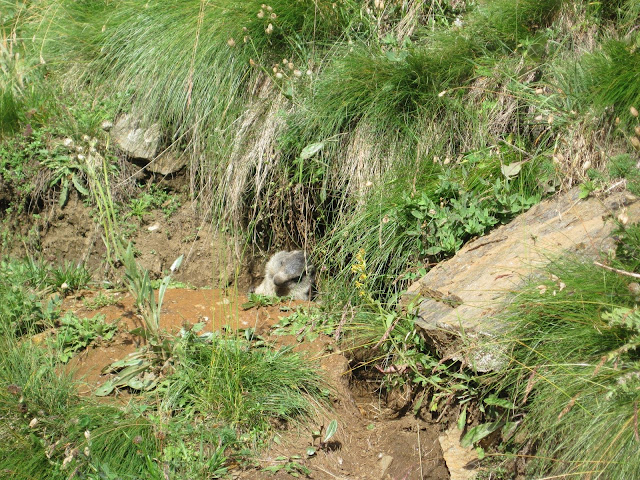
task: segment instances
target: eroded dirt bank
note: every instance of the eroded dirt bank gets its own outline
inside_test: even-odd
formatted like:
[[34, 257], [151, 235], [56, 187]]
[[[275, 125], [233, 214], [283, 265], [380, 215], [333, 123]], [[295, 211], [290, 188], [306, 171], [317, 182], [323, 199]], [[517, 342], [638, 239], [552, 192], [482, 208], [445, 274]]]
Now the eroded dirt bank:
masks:
[[[214, 225], [204, 219], [196, 202], [188, 200], [187, 195], [180, 195], [176, 201], [177, 208], [169, 213], [159, 209], [150, 210], [140, 217], [132, 216], [122, 219], [126, 236], [132, 243], [136, 252], [136, 259], [140, 266], [148, 271], [151, 279], [161, 278], [179, 255], [184, 255], [184, 260], [179, 271], [173, 276], [173, 280], [197, 287], [226, 287], [233, 284], [245, 290], [254, 280], [259, 273], [261, 257], [244, 264], [242, 254], [232, 240], [217, 231]], [[11, 241], [6, 243], [3, 253], [22, 258], [26, 253], [50, 263], [61, 264], [67, 262], [75, 264], [84, 263], [97, 282], [122, 279], [121, 268], [114, 272], [106, 260], [107, 252], [103, 240], [103, 229], [96, 219], [96, 212], [89, 207], [74, 193], [64, 208], [52, 204], [35, 215], [24, 215], [6, 219], [9, 223], [12, 236]]]

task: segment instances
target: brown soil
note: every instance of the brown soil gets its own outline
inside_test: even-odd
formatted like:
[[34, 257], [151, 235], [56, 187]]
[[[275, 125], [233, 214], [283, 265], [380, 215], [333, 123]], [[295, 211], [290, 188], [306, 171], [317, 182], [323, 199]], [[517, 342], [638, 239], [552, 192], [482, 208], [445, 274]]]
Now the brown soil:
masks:
[[[198, 287], [211, 286], [224, 288], [233, 284], [245, 290], [259, 275], [259, 262], [244, 265], [233, 243], [223, 235], [216, 232], [213, 226], [197, 213], [197, 204], [184, 197], [180, 207], [168, 217], [160, 210], [153, 211], [141, 218], [129, 217], [125, 222], [129, 232], [129, 237], [139, 255], [136, 261], [149, 272], [151, 279], [161, 278], [180, 255], [184, 255], [184, 260], [178, 272], [173, 276], [174, 280]], [[102, 239], [104, 234], [100, 225], [95, 222], [91, 215], [91, 209], [73, 192], [67, 204], [62, 209], [55, 203], [41, 211], [35, 219], [29, 215], [7, 218], [15, 237], [1, 252], [22, 258], [27, 253], [56, 265], [71, 262], [75, 264], [84, 263], [93, 274], [95, 280], [101, 282], [107, 279], [122, 279], [122, 270], [113, 272], [106, 262], [106, 249]], [[25, 245], [29, 251], [25, 253]]]
[[[332, 388], [332, 411], [319, 412], [308, 426], [284, 426], [271, 446], [257, 461], [260, 468], [293, 461], [308, 468], [315, 479], [410, 480], [424, 479], [441, 480], [450, 478], [438, 440], [439, 426], [408, 416], [395, 419], [395, 413], [386, 408], [381, 399], [361, 388], [351, 390], [352, 377], [347, 359], [336, 347], [330, 337], [321, 335], [311, 342], [298, 342], [295, 336], [273, 336], [271, 328], [283, 317], [305, 302], [293, 302], [283, 305], [242, 310], [239, 306], [247, 300], [244, 295], [228, 291], [205, 289], [169, 289], [166, 294], [163, 306], [162, 327], [175, 334], [182, 326], [205, 322], [204, 332], [227, 326], [233, 329], [255, 328], [257, 333], [279, 344], [294, 345], [294, 350], [305, 352], [318, 366]], [[69, 366], [82, 381], [81, 393], [89, 394], [110, 377], [100, 373], [105, 366], [136, 349], [135, 337], [126, 332], [140, 324], [131, 295], [123, 292], [107, 295], [117, 295], [118, 303], [95, 310], [88, 310], [84, 304], [96, 297], [96, 292], [82, 292], [65, 300], [64, 307], [88, 318], [99, 313], [105, 315], [107, 321], [120, 323], [120, 332], [111, 343], [86, 350], [71, 361]], [[306, 448], [312, 445], [312, 432], [329, 423], [333, 418], [338, 420], [339, 430], [325, 448], [318, 448], [315, 456], [307, 457]], [[234, 472], [239, 479], [278, 479], [293, 478], [283, 470], [274, 475], [256, 468]]]

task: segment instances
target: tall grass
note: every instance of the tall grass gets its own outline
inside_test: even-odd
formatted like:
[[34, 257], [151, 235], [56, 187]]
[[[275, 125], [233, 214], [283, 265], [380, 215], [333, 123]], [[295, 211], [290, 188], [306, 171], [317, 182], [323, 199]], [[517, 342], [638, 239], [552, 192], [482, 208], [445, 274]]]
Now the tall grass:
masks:
[[[502, 373], [503, 385], [511, 394], [514, 405], [524, 408], [526, 414], [521, 426], [524, 434], [536, 452], [528, 465], [533, 476], [571, 476], [583, 478], [636, 478], [640, 472], [640, 463], [636, 457], [638, 437], [636, 422], [640, 367], [636, 350], [639, 325], [628, 278], [603, 270], [584, 259], [570, 258], [550, 265], [548, 272], [555, 275], [552, 280], [538, 279], [533, 281], [530, 287], [517, 295], [510, 307], [509, 323], [514, 327], [509, 336], [515, 341], [508, 357], [509, 364]], [[547, 285], [547, 290], [541, 294], [537, 284]]]
[[614, 107], [616, 114], [626, 121], [632, 120], [629, 111], [630, 107], [640, 108], [640, 87], [638, 80], [640, 73], [640, 54], [636, 45], [640, 38], [640, 34], [636, 33], [629, 38], [608, 40], [603, 43], [601, 50], [585, 58], [587, 69], [591, 77], [589, 93], [593, 95], [592, 100], [595, 104], [601, 107]]
[[[425, 116], [438, 123], [449, 106], [440, 93], [465, 88], [477, 73], [476, 60], [488, 54], [500, 56], [525, 47], [554, 17], [563, 2], [558, 0], [508, 2], [495, 0], [469, 9], [459, 28], [432, 28], [450, 22], [451, 9], [437, 1], [427, 12], [393, 5], [365, 10], [359, 2], [238, 2], [229, 0], [212, 4], [193, 0], [163, 4], [133, 0], [118, 3], [47, 0], [29, 10], [35, 20], [30, 29], [46, 61], [63, 72], [71, 68], [76, 78], [105, 92], [125, 91], [122, 107], [163, 125], [167, 144], [191, 153], [192, 186], [203, 199], [211, 198], [220, 216], [233, 215], [235, 228], [261, 230], [254, 238], [297, 244], [324, 233], [362, 186], [390, 168], [404, 168], [403, 156], [410, 155], [424, 138], [413, 125]], [[278, 115], [288, 117], [285, 127], [271, 132], [258, 128], [246, 128], [245, 138], [237, 136], [246, 126], [276, 122]], [[286, 226], [296, 225], [291, 210], [311, 224], [287, 235]], [[264, 148], [261, 132], [281, 135], [281, 143]], [[257, 152], [260, 158], [234, 155], [238, 143], [248, 145], [246, 153]], [[321, 143], [318, 155], [307, 157], [304, 148]], [[295, 195], [284, 192], [289, 185], [297, 187]], [[451, 124], [450, 128], [463, 132], [462, 124]], [[267, 234], [271, 224], [275, 235]]]
[[[181, 351], [181, 361], [170, 387], [167, 399], [182, 397], [190, 399], [197, 411], [224, 421], [245, 433], [269, 431], [270, 420], [300, 420], [312, 413], [315, 406], [322, 402], [323, 392], [323, 383], [316, 370], [305, 358], [285, 348], [277, 350], [238, 338], [231, 338], [214, 334], [212, 344], [183, 343], [187, 348]], [[172, 392], [181, 392], [176, 397]], [[170, 401], [166, 406], [173, 408]]]

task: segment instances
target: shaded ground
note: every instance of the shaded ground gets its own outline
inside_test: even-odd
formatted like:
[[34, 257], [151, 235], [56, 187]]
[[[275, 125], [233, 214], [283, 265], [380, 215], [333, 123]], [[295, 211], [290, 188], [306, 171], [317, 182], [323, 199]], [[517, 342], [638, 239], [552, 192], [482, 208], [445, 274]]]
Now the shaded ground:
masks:
[[[233, 329], [255, 328], [257, 333], [278, 344], [294, 345], [296, 351], [305, 351], [318, 366], [333, 389], [333, 412], [319, 413], [308, 426], [289, 426], [279, 432], [271, 446], [257, 461], [261, 468], [280, 465], [283, 469], [274, 474], [254, 469], [234, 472], [239, 479], [278, 479], [291, 478], [284, 468], [292, 462], [310, 469], [312, 479], [350, 479], [437, 480], [450, 478], [438, 440], [439, 426], [408, 416], [394, 419], [396, 413], [384, 407], [382, 401], [366, 388], [351, 389], [352, 380], [347, 359], [335, 347], [331, 338], [320, 334], [315, 340], [299, 342], [295, 335], [274, 335], [272, 328], [283, 317], [294, 311], [296, 306], [307, 302], [293, 302], [281, 305], [243, 310], [238, 306], [247, 300], [243, 295], [218, 290], [172, 289], [167, 291], [163, 306], [162, 326], [174, 334], [184, 325], [206, 322], [205, 332], [227, 325]], [[133, 305], [133, 299], [129, 293], [115, 293], [118, 303], [90, 311], [85, 305], [98, 295], [94, 292], [83, 292], [65, 300], [64, 308], [86, 317], [103, 314], [108, 322], [119, 322], [120, 332], [112, 342], [85, 351], [70, 361], [70, 368], [74, 369], [77, 378], [82, 380], [81, 393], [89, 394], [110, 377], [101, 374], [102, 368], [136, 349], [134, 338], [126, 331], [140, 324]], [[333, 418], [338, 420], [339, 430], [325, 449], [319, 449], [313, 457], [306, 456], [306, 448], [312, 445], [312, 432], [329, 423]]]

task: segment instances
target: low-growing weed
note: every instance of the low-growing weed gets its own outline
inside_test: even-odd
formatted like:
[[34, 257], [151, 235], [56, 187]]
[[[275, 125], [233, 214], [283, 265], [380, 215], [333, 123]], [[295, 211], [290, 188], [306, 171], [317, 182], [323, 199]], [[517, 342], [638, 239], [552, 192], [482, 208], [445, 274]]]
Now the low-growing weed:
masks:
[[308, 477], [312, 474], [311, 470], [302, 464], [302, 456], [298, 455], [294, 455], [289, 457], [285, 456], [279, 456], [274, 459], [274, 464], [262, 468], [263, 471], [275, 474], [279, 472], [285, 472], [294, 477], [298, 477], [301, 475]]
[[246, 310], [256, 307], [267, 307], [277, 305], [281, 303], [283, 299], [279, 297], [261, 295], [259, 294], [249, 293], [247, 302], [243, 303], [241, 307]]
[[35, 333], [48, 327], [52, 327], [55, 320], [59, 314], [58, 307], [61, 299], [56, 295], [47, 295], [50, 291], [47, 284], [50, 280], [48, 268], [32, 260], [22, 261], [7, 259], [0, 261], [0, 333], [22, 335], [28, 333]]
[[84, 157], [79, 155], [69, 155], [64, 150], [62, 154], [57, 148], [51, 151], [49, 155], [42, 162], [44, 166], [51, 170], [52, 177], [49, 183], [49, 187], [59, 187], [60, 191], [59, 196], [59, 203], [60, 207], [64, 207], [69, 197], [69, 189], [72, 185], [81, 195], [89, 196], [89, 191], [85, 181], [86, 174], [86, 170], [83, 163]]
[[149, 190], [138, 197], [130, 200], [126, 210], [124, 218], [132, 217], [137, 217], [142, 220], [144, 216], [150, 214], [153, 209], [162, 209], [166, 219], [169, 218], [181, 205], [177, 197], [154, 185], [152, 185]]
[[329, 335], [335, 332], [336, 326], [335, 318], [325, 315], [317, 308], [298, 307], [295, 312], [282, 318], [273, 328], [274, 335], [295, 335], [298, 342], [304, 341], [313, 342], [320, 334]]
[[120, 300], [117, 294], [107, 295], [105, 292], [101, 291], [99, 293], [90, 299], [83, 299], [83, 305], [86, 309], [91, 310], [97, 310], [107, 306], [118, 304]]
[[111, 340], [117, 331], [118, 327], [116, 323], [107, 324], [104, 320], [104, 315], [97, 315], [91, 318], [81, 318], [71, 312], [67, 312], [59, 321], [59, 326], [57, 327], [55, 339], [50, 342], [60, 362], [66, 363], [78, 352], [84, 349], [95, 342], [99, 343]]

